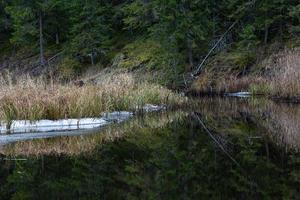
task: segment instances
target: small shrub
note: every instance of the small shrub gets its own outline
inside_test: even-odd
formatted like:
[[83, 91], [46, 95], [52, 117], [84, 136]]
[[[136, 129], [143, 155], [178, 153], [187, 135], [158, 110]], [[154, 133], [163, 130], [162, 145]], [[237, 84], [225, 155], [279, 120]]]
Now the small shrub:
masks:
[[80, 63], [77, 62], [73, 59], [66, 57], [58, 66], [58, 73], [60, 77], [60, 78], [64, 79], [69, 80], [75, 77], [77, 72], [79, 71], [80, 67]]

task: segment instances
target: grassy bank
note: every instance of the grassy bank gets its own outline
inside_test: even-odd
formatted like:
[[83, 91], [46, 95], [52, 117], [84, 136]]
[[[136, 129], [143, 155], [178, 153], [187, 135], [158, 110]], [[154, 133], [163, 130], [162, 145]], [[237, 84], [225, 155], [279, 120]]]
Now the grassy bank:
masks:
[[281, 52], [273, 55], [258, 64], [254, 64], [246, 73], [242, 73], [243, 66], [238, 68], [237, 70], [233, 70], [234, 67], [228, 66], [229, 71], [226, 73], [220, 69], [221, 73], [217, 73], [217, 66], [212, 70], [208, 70], [199, 76], [192, 86], [192, 91], [199, 93], [208, 93], [212, 92], [217, 93], [223, 93], [243, 91], [249, 91], [255, 94], [262, 94], [271, 97], [300, 101], [300, 51], [295, 51], [285, 50]]
[[52, 81], [45, 81], [42, 79], [32, 79], [28, 77], [23, 78], [14, 83], [6, 78], [1, 78], [0, 97], [0, 119], [9, 122], [16, 119], [25, 119], [29, 120], [50, 119], [77, 118], [86, 117], [99, 117], [101, 113], [109, 111], [128, 110], [132, 111], [140, 108], [146, 104], [152, 104], [165, 105], [171, 107], [181, 106], [185, 103], [186, 98], [167, 89], [158, 85], [147, 83], [137, 83], [130, 74], [121, 74], [102, 81], [97, 85], [87, 84], [82, 87], [78, 87], [71, 83], [67, 84], [59, 84]]

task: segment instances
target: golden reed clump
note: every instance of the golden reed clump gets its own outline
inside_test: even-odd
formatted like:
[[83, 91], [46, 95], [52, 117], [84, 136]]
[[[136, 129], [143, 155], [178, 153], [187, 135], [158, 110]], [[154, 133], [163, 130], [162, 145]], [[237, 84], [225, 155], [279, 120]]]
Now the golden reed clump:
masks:
[[300, 52], [298, 51], [285, 51], [280, 55], [278, 56], [276, 61], [273, 67], [273, 75], [270, 81], [270, 86], [271, 94], [277, 96], [282, 96], [286, 98], [299, 98], [300, 100]]
[[25, 119], [29, 120], [48, 119], [80, 118], [83, 117], [97, 117], [103, 112], [121, 110], [133, 110], [147, 104], [157, 104], [170, 106], [174, 106], [182, 104], [187, 100], [184, 97], [158, 85], [147, 83], [136, 83], [133, 77], [129, 74], [121, 74], [116, 76], [107, 78], [97, 85], [93, 84], [85, 84], [79, 87], [72, 83], [66, 84], [60, 84], [50, 80], [45, 81], [45, 79], [39, 78], [34, 79], [28, 76], [25, 76], [15, 81], [3, 76], [0, 80], [0, 119], [9, 122], [15, 119]]

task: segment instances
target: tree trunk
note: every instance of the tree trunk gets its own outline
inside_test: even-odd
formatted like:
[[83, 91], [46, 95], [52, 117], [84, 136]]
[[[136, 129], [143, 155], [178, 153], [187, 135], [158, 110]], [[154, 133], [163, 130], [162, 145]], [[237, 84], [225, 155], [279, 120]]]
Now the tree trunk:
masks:
[[190, 69], [189, 70], [193, 67], [194, 64], [193, 59], [192, 43], [192, 42], [190, 38], [187, 38], [187, 44], [188, 52], [189, 66]]
[[269, 28], [269, 27], [265, 22], [265, 29], [264, 40], [264, 44], [267, 44], [268, 40]]
[[57, 45], [60, 44], [59, 35], [57, 30], [56, 35], [56, 43]]
[[7, 30], [9, 29], [9, 20], [7, 15], [5, 15], [4, 24], [4, 29]]
[[94, 56], [93, 51], [90, 55], [91, 61], [92, 66], [94, 66]]
[[43, 42], [43, 24], [42, 13], [40, 10], [39, 17], [39, 38], [40, 54], [40, 63], [43, 67], [45, 64], [44, 51], [43, 47], [44, 49]]

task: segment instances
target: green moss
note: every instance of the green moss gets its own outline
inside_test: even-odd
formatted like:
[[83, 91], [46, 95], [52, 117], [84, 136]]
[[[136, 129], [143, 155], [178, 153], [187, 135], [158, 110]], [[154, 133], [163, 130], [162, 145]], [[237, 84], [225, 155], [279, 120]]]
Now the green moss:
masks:
[[[131, 70], [143, 67], [149, 70], [157, 69], [162, 67], [162, 64], [161, 57], [163, 53], [162, 49], [159, 44], [150, 40], [138, 40], [134, 42], [127, 45], [126, 45], [122, 51], [122, 59], [119, 59], [119, 63], [116, 65], [119, 67], [129, 69]], [[120, 57], [120, 53], [118, 56]]]

